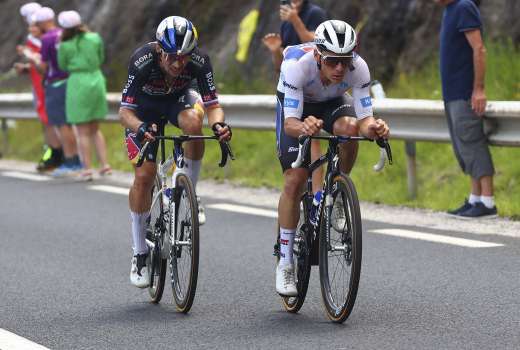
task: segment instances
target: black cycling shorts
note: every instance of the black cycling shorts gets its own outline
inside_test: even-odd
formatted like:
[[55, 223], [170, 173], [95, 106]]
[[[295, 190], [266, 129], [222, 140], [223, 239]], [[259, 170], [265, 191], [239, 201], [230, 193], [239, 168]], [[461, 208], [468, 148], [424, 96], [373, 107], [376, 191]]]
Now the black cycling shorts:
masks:
[[[302, 116], [302, 120], [311, 115], [323, 120], [323, 129], [332, 135], [333, 125], [338, 118], [347, 116], [355, 118], [356, 115], [353, 103], [353, 98], [346, 94], [339, 97], [319, 103], [304, 103]], [[277, 152], [283, 172], [291, 168], [291, 163], [295, 161], [298, 155], [299, 146], [298, 139], [287, 135], [284, 130], [284, 120], [285, 118], [283, 109], [284, 99], [284, 94], [277, 91], [276, 124]]]
[[[188, 88], [178, 95], [174, 95], [155, 97], [142, 94], [138, 96], [137, 103], [138, 105], [135, 111], [139, 119], [150, 124], [154, 123], [164, 130], [164, 126], [169, 122], [178, 127], [178, 114], [184, 110], [192, 108], [199, 110], [204, 111], [201, 96], [195, 89]], [[129, 160], [135, 163], [137, 160], [137, 155], [140, 150], [142, 145], [137, 140], [136, 135], [131, 129], [125, 129], [125, 140]], [[145, 156], [145, 160], [155, 162], [159, 143], [155, 142], [146, 149]]]

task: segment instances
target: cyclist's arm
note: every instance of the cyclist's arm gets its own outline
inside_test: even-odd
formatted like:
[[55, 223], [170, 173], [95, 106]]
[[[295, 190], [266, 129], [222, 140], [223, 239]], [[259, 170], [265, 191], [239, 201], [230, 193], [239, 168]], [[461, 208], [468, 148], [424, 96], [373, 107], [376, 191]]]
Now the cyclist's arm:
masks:
[[122, 125], [136, 132], [142, 122], [138, 117], [136, 111], [138, 107], [137, 95], [142, 88], [147, 77], [150, 73], [149, 68], [150, 64], [147, 61], [152, 59], [147, 50], [140, 47], [131, 58], [128, 70], [128, 77], [122, 93], [121, 103], [119, 111], [119, 118]]

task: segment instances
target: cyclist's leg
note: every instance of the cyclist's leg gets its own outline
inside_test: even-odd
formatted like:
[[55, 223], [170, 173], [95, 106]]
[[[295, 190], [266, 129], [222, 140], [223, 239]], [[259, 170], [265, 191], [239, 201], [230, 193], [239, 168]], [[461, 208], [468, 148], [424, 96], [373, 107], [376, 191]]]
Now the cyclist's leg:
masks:
[[[202, 100], [198, 92], [192, 89], [187, 89], [184, 94], [180, 96], [177, 102], [171, 106], [169, 118], [170, 122], [181, 129], [184, 134], [195, 135], [202, 135], [202, 129], [204, 113], [204, 109], [202, 104]], [[200, 171], [201, 162], [204, 152], [204, 143], [201, 139], [200, 141], [192, 141], [185, 143], [184, 152], [185, 167], [182, 171], [187, 174], [190, 178], [195, 188], [196, 187]]]
[[[359, 130], [355, 116], [355, 111], [353, 105], [353, 100], [349, 95], [344, 95], [341, 97], [330, 101], [328, 108], [327, 114], [324, 120], [324, 129], [330, 133], [340, 136], [358, 136]], [[349, 174], [353, 167], [357, 157], [358, 147], [358, 141], [354, 141], [341, 144], [339, 148], [340, 164], [340, 168], [342, 172]]]
[[[147, 253], [147, 247], [145, 241], [144, 227], [147, 219], [151, 204], [151, 198], [150, 194], [153, 186], [156, 172], [156, 158], [158, 146], [155, 142], [154, 144], [150, 145], [144, 156], [146, 160], [141, 167], [134, 167], [134, 180], [129, 193], [129, 203], [132, 219], [132, 233], [134, 241], [134, 255]], [[136, 135], [128, 129], [126, 129], [126, 142], [129, 158], [132, 162], [135, 161], [141, 146], [136, 139]]]

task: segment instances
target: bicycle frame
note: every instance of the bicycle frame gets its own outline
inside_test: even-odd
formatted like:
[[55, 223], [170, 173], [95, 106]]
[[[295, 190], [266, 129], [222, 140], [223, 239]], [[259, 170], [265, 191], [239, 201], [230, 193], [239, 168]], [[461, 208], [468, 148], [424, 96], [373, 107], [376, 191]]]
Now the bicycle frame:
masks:
[[[326, 172], [322, 188], [322, 195], [316, 210], [317, 219], [315, 224], [306, 221], [307, 226], [311, 228], [312, 237], [311, 244], [311, 265], [317, 265], [318, 256], [317, 245], [315, 241], [318, 237], [319, 230], [322, 220], [326, 220], [326, 227], [330, 227], [330, 220], [332, 213], [333, 200], [332, 195], [334, 189], [332, 188], [333, 178], [341, 172], [339, 168], [339, 155], [338, 146], [342, 143], [353, 141], [368, 141], [373, 142], [374, 140], [365, 137], [353, 136], [299, 136], [300, 148], [297, 160], [292, 165], [293, 168], [299, 167], [304, 162], [303, 159], [308, 158], [310, 147], [308, 146], [311, 139], [328, 140], [328, 148], [326, 153], [319, 158], [308, 165], [307, 192], [306, 200], [309, 208], [311, 207], [313, 199], [312, 182], [312, 175], [315, 170], [327, 162]], [[378, 163], [374, 168], [377, 171], [381, 170], [384, 165], [385, 157], [388, 159], [390, 164], [392, 164], [392, 156], [390, 147], [386, 140], [375, 140], [381, 149], [381, 158]], [[330, 245], [330, 231], [326, 230], [328, 244]], [[321, 211], [324, 203], [326, 210]]]

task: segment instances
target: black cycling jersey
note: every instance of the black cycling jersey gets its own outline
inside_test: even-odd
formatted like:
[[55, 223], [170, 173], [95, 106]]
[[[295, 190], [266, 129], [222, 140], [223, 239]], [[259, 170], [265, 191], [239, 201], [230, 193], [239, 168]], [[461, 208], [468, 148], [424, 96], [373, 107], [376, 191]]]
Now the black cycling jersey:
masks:
[[164, 72], [160, 69], [159, 62], [159, 54], [156, 49], [157, 42], [151, 42], [142, 46], [135, 51], [131, 58], [128, 71], [128, 80], [122, 92], [122, 97], [121, 106], [126, 108], [135, 109], [139, 108], [140, 100], [160, 99], [160, 100], [176, 98], [191, 86], [192, 82], [196, 81], [196, 87], [202, 98], [205, 107], [214, 105], [218, 105], [218, 100], [213, 71], [208, 54], [201, 53], [197, 48], [192, 52], [190, 60], [180, 75], [175, 78], [170, 85], [167, 84]]

